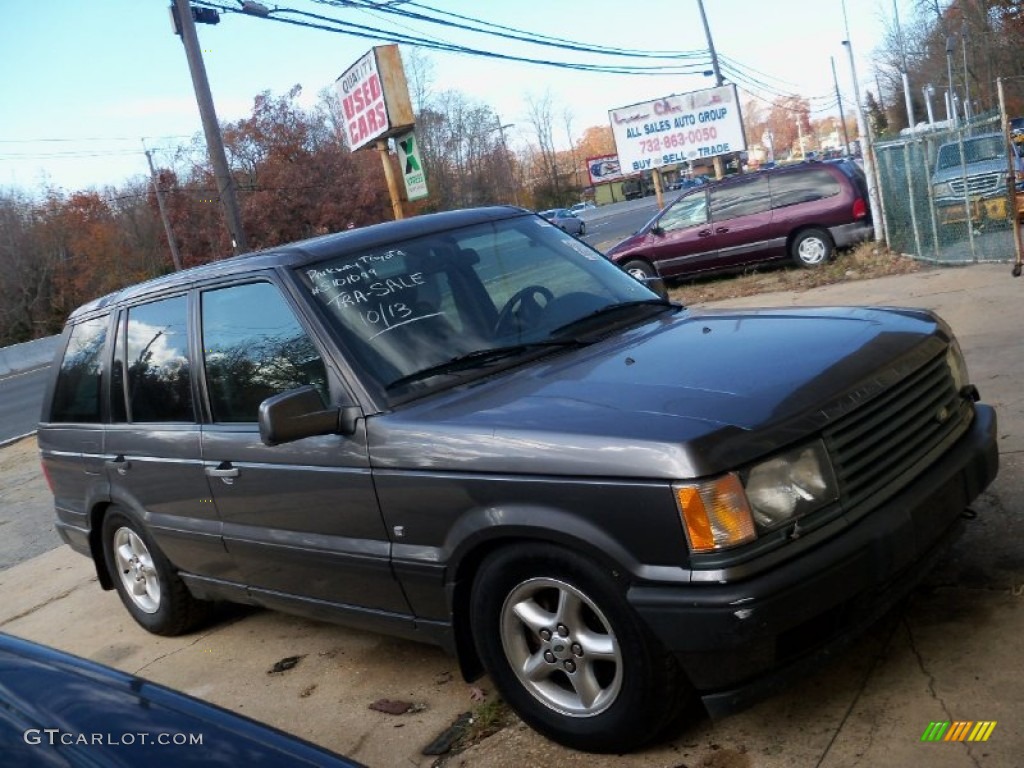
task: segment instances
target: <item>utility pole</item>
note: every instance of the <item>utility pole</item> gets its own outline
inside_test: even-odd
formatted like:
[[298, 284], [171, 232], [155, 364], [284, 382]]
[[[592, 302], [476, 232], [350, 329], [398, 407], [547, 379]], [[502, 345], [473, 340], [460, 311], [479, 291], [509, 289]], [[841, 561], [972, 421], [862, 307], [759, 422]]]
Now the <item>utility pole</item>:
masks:
[[220, 200], [223, 207], [235, 254], [249, 250], [243, 227], [233, 178], [230, 173], [212, 97], [195, 27], [189, 0], [174, 0], [174, 7], [177, 12], [176, 19], [188, 62], [203, 126], [209, 154], [215, 172]]
[[842, 100], [838, 84], [835, 65], [834, 56], [830, 56], [831, 66], [835, 91], [837, 99], [844, 142], [843, 156], [848, 156], [850, 143], [849, 141]]
[[502, 124], [500, 116], [496, 115], [496, 129], [499, 133], [503, 154], [508, 172], [508, 182], [515, 205], [519, 206], [518, 186], [515, 181], [512, 163], [509, 154], [504, 132], [506, 128], [511, 128], [515, 124]]
[[863, 111], [851, 42], [847, 39], [841, 42], [848, 51], [855, 98], [856, 116], [861, 147], [862, 158], [869, 196], [869, 203], [874, 231], [874, 237], [877, 242], [882, 241], [882, 212], [878, 197], [871, 143]]
[[[721, 87], [724, 81], [720, 70], [719, 63], [713, 40], [703, 4], [703, 0], [697, 0], [700, 13], [711, 59], [713, 71], [717, 87]], [[717, 180], [723, 178], [724, 173], [722, 160], [720, 155], [714, 155], [713, 162]]]
[[159, 212], [163, 223], [175, 270], [179, 272], [182, 268], [182, 261], [173, 235], [173, 231], [167, 214], [163, 192], [152, 161], [152, 152], [146, 148], [145, 153], [150, 170], [152, 183], [154, 188], [158, 204]]

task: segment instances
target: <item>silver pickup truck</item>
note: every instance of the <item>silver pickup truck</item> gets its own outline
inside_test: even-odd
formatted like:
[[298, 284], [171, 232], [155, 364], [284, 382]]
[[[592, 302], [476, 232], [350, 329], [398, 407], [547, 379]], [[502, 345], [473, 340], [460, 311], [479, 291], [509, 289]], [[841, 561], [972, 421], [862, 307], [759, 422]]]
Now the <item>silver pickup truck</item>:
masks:
[[[935, 170], [932, 179], [932, 189], [939, 225], [958, 225], [968, 220], [968, 202], [970, 206], [970, 220], [978, 227], [989, 221], [1003, 222], [1010, 218], [1010, 210], [1016, 206], [1018, 220], [1024, 213], [1024, 195], [1019, 194], [1015, 206], [1010, 203], [1007, 181], [1008, 165], [1006, 141], [1001, 133], [988, 133], [941, 145], [937, 153]], [[1024, 192], [1024, 159], [1017, 144], [1012, 142], [1015, 170], [1015, 186], [1018, 193]]]

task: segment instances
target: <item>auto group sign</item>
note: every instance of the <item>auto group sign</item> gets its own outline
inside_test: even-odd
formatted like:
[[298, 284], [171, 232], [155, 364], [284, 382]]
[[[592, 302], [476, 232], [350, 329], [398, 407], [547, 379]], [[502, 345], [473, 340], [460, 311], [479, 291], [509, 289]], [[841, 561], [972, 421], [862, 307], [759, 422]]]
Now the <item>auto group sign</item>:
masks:
[[664, 98], [608, 111], [622, 172], [627, 175], [662, 166], [741, 151], [746, 148], [739, 105], [734, 84]]
[[374, 47], [350, 67], [337, 79], [336, 86], [344, 117], [343, 126], [348, 145], [353, 151], [379, 138], [387, 138], [406, 131], [415, 124], [403, 68], [397, 44]]

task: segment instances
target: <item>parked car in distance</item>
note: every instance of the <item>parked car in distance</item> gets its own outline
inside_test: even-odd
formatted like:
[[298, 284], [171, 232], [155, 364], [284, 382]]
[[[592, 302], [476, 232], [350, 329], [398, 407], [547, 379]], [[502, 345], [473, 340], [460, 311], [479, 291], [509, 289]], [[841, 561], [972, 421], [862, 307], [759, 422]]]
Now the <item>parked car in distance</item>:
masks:
[[936, 154], [936, 166], [932, 178], [932, 193], [938, 221], [942, 225], [963, 224], [968, 221], [968, 204], [970, 208], [970, 219], [977, 228], [988, 222], [1006, 223], [1013, 218], [1007, 177], [1009, 166], [1008, 154], [1012, 151], [1015, 171], [1015, 184], [1017, 194], [1016, 219], [1024, 219], [1024, 161], [1020, 144], [1013, 140], [1008, 147], [1003, 133], [991, 133], [963, 138], [961, 156], [961, 141], [948, 142], [940, 146]]
[[358, 764], [270, 726], [133, 675], [32, 642], [0, 633], [0, 712], [0, 743], [4, 743], [4, 764], [21, 768], [51, 768], [63, 766], [88, 766], [92, 768], [121, 768], [134, 765], [175, 766], [245, 765], [272, 768], [361, 768]]
[[522, 208], [498, 207], [426, 215], [331, 235], [173, 273], [92, 301], [69, 317], [46, 394], [37, 440], [63, 540], [94, 562], [100, 587], [115, 590], [134, 621], [154, 634], [177, 635], [201, 625], [215, 600], [239, 601], [435, 643], [456, 656], [467, 681], [488, 671], [502, 698], [533, 728], [577, 750], [621, 752], [650, 741], [680, 720], [695, 693], [715, 715], [739, 707], [832, 653], [889, 605], [908, 593], [962, 529], [964, 508], [996, 477], [996, 413], [979, 401], [951, 328], [927, 310], [836, 308], [694, 311], [658, 297], [590, 247]]
[[789, 258], [802, 267], [814, 268], [827, 262], [837, 249], [869, 238], [872, 232], [864, 172], [852, 161], [793, 165], [734, 176], [692, 189], [664, 209], [636, 233], [607, 250], [608, 257], [639, 279], [676, 278], [739, 269]]
[[585, 222], [578, 218], [575, 213], [567, 209], [552, 209], [541, 211], [539, 215], [559, 228], [568, 233], [580, 237], [585, 236], [586, 228]]
[[596, 205], [592, 202], [589, 201], [580, 202], [575, 204], [568, 209], [572, 214], [578, 214], [586, 210], [596, 209]]

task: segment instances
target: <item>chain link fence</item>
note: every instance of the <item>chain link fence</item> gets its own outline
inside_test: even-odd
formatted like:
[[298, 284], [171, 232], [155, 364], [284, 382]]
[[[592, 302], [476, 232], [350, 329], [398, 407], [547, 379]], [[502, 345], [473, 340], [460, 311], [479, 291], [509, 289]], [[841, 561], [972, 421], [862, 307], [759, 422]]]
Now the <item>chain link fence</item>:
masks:
[[[1004, 137], [1001, 117], [997, 113], [978, 117], [958, 127], [936, 130], [875, 144], [881, 203], [887, 240], [893, 249], [933, 263], [954, 264], [1013, 260], [1015, 253], [1014, 239], [1018, 205], [1024, 211], [1024, 193], [1018, 203], [1013, 192], [1016, 174], [1024, 169], [1017, 143], [1008, 146]], [[1011, 176], [1008, 156], [1012, 149], [1016, 172]]]

